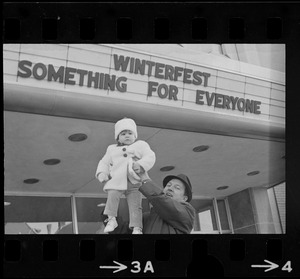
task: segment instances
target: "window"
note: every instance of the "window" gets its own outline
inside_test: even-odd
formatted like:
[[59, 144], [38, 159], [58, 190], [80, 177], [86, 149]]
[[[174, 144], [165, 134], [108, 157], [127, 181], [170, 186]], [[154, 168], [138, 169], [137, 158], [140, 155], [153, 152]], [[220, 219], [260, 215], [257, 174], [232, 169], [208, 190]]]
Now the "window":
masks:
[[71, 208], [71, 201], [69, 197], [51, 197], [29, 196], [5, 196], [4, 201], [5, 221], [4, 219], [5, 230], [5, 234], [68, 234], [73, 233], [72, 215]]
[[[102, 216], [107, 198], [83, 197], [76, 197], [76, 214], [77, 218], [78, 234], [104, 234], [104, 228], [105, 226], [103, 218], [105, 216]], [[125, 221], [129, 221], [129, 217], [128, 206], [126, 198], [121, 197], [118, 210], [118, 217]], [[149, 205], [147, 200], [143, 198], [142, 202], [143, 212], [149, 211]]]
[[103, 211], [105, 206], [106, 198], [79, 197], [76, 197], [76, 206], [77, 218], [78, 234], [103, 234], [104, 226], [102, 218], [101, 220], [101, 215]]

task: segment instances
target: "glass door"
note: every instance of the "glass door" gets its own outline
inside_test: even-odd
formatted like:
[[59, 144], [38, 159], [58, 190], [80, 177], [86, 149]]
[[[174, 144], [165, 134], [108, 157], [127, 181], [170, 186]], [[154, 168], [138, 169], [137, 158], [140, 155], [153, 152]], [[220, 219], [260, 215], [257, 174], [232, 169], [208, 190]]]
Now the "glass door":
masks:
[[226, 200], [222, 199], [223, 200], [209, 199], [198, 199], [191, 202], [196, 211], [196, 216], [194, 226], [192, 233], [195, 234], [212, 234], [233, 233], [230, 225], [230, 214], [226, 205]]
[[219, 232], [216, 218], [215, 209], [213, 203], [213, 199], [200, 199], [198, 200], [194, 200], [191, 202], [194, 207], [196, 211], [196, 216], [194, 226], [192, 233], [197, 234], [218, 234]]
[[217, 202], [218, 213], [220, 222], [220, 229], [222, 234], [228, 234], [233, 233], [233, 229], [232, 224], [231, 217], [228, 204], [227, 201], [227, 199], [218, 199]]

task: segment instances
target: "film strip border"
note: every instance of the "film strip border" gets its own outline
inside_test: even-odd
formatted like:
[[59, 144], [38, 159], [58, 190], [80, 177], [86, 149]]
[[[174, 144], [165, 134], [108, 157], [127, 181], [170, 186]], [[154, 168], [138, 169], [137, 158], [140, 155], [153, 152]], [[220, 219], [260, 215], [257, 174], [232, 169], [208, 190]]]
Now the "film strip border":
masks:
[[[133, 3], [4, 3], [3, 16], [4, 43], [129, 43], [208, 43], [212, 42], [233, 43], [287, 43], [287, 90], [292, 98], [292, 105], [297, 105], [296, 100], [299, 76], [299, 63], [295, 62], [299, 59], [300, 15], [299, 3], [205, 3], [162, 3]], [[144, 236], [135, 238], [128, 236], [66, 236], [42, 236], [36, 237], [20, 235], [16, 236], [6, 235], [4, 242], [4, 273], [6, 277], [32, 276], [55, 277], [115, 276], [183, 276], [195, 274], [201, 275], [208, 272], [212, 275], [237, 276], [243, 274], [248, 276], [269, 275], [266, 271], [272, 269], [272, 276], [299, 276], [300, 257], [299, 252], [299, 228], [298, 207], [288, 191], [287, 202], [287, 211], [292, 213], [287, 215], [287, 235], [258, 235], [186, 236]], [[287, 151], [287, 183], [294, 187], [293, 182], [298, 180], [296, 158], [297, 152]], [[291, 129], [287, 129], [289, 144], [295, 146], [298, 142]], [[287, 119], [297, 119], [297, 108], [287, 110]], [[117, 272], [111, 267], [115, 261], [115, 266], [127, 267]], [[291, 97], [286, 102], [291, 102]]]
[[[248, 42], [255, 39], [257, 43], [266, 41], [276, 43], [284, 42], [288, 38], [296, 38], [295, 27], [298, 23], [298, 17], [299, 5], [295, 4], [273, 3], [213, 3], [206, 4], [186, 3], [161, 3], [154, 5], [150, 3], [84, 3], [61, 3], [5, 3], [3, 12], [4, 16], [4, 42], [19, 42], [42, 42], [46, 43], [55, 42], [73, 42], [92, 43], [101, 41], [102, 43], [109, 42], [123, 43], [130, 42], [158, 43], [187, 42], [194, 43], [223, 41], [228, 42]], [[256, 13], [248, 13], [252, 10]]]
[[[81, 238], [70, 236], [58, 239], [53, 236], [28, 237], [20, 236], [18, 240], [14, 237], [7, 238], [4, 247], [5, 272], [7, 277], [32, 276], [73, 276], [77, 277], [95, 275], [99, 277], [111, 275], [118, 272], [118, 276], [168, 276], [175, 277], [190, 276], [208, 273], [212, 276], [234, 276], [245, 274], [249, 276], [256, 275], [259, 269], [260, 274], [264, 274], [265, 270], [274, 269], [273, 274], [283, 276], [293, 274], [294, 261], [284, 256], [284, 240], [274, 237], [261, 236], [257, 238], [247, 237], [240, 237], [234, 238], [226, 237], [222, 239], [222, 246], [213, 236], [206, 239], [197, 237], [187, 238], [178, 237], [174, 238], [163, 236], [144, 236], [131, 239], [126, 236], [108, 237], [82, 236]], [[265, 263], [262, 259], [268, 259]]]

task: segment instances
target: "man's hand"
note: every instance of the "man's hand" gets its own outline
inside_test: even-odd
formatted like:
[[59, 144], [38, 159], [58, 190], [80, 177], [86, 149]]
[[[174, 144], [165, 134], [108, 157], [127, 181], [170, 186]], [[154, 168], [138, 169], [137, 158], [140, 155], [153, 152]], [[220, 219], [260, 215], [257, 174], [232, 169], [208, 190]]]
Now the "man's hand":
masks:
[[133, 163], [132, 167], [136, 174], [137, 173], [138, 174], [144, 171], [140, 164], [137, 162], [133, 162]]
[[131, 157], [128, 163], [128, 172], [129, 176], [130, 176], [135, 180], [140, 181], [140, 178], [137, 173], [138, 169], [140, 172], [140, 165], [134, 162], [133, 161]]
[[141, 180], [142, 181], [146, 180], [150, 180], [150, 176], [149, 178], [148, 174], [140, 164], [136, 162], [133, 162], [133, 170], [137, 173]]
[[146, 180], [151, 180], [150, 177], [149, 177], [147, 172], [143, 170], [144, 171], [138, 174], [141, 179], [142, 182]]

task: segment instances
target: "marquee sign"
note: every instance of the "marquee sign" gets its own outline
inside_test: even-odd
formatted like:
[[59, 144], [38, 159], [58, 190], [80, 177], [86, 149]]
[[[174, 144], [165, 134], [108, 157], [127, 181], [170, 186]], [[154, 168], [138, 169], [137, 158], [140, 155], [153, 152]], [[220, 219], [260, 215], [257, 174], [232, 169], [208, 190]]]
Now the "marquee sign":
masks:
[[[147, 60], [140, 59], [132, 57], [114, 54], [113, 57], [113, 63], [115, 71], [126, 72], [135, 75], [139, 75], [151, 77], [162, 80], [163, 82], [148, 81], [148, 86], [145, 92], [149, 98], [155, 94], [162, 99], [168, 99], [173, 101], [177, 101], [178, 87], [174, 84], [165, 84], [163, 80], [176, 82], [180, 80], [185, 84], [191, 84], [195, 86], [195, 104], [200, 105], [204, 105], [206, 100], [206, 105], [229, 110], [236, 110], [256, 114], [260, 114], [260, 108], [261, 102], [254, 100], [246, 99], [202, 90], [209, 85], [210, 77], [210, 73], [198, 71], [192, 69], [174, 66]], [[76, 85], [76, 80], [79, 87], [85, 86], [89, 88], [93, 87], [97, 89], [104, 90], [118, 91], [122, 93], [127, 92], [127, 77], [112, 75], [105, 73], [95, 72], [82, 69], [61, 66], [57, 69], [51, 64], [46, 65], [40, 62], [35, 64], [28, 60], [21, 60], [18, 64], [18, 69], [17, 76], [23, 78], [28, 78], [32, 77], [37, 80], [46, 80], [49, 82], [57, 82], [72, 85]]]

